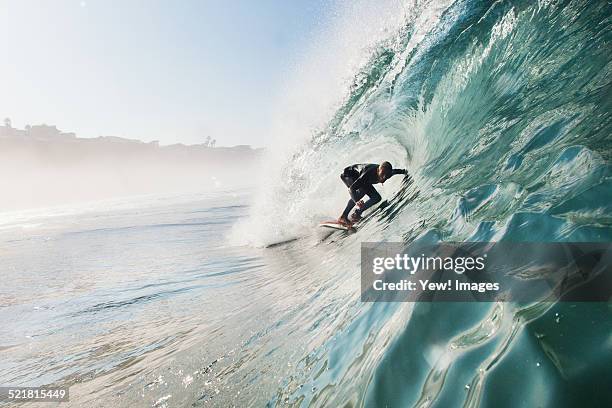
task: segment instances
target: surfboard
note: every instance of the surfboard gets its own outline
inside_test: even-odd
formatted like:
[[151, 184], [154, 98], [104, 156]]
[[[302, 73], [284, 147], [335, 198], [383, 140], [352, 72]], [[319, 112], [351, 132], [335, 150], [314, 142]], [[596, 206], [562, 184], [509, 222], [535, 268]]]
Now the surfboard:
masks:
[[322, 227], [334, 229], [338, 230], [349, 231], [353, 232], [357, 230], [353, 226], [349, 227], [347, 226], [338, 222], [338, 221], [333, 220], [331, 221], [325, 221], [320, 223], [319, 226]]

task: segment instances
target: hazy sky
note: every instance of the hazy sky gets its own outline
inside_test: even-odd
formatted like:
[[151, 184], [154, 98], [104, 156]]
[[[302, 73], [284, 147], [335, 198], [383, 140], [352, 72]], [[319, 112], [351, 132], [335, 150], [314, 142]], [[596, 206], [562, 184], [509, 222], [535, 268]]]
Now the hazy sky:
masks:
[[88, 0], [0, 0], [0, 49], [3, 55], [0, 67], [0, 117], [11, 117], [14, 127], [40, 123], [55, 124], [62, 130], [75, 132], [81, 137], [113, 135], [163, 143], [201, 143], [208, 134], [218, 140], [218, 145], [250, 144], [260, 146], [268, 144], [267, 132], [282, 86], [307, 45], [323, 28], [331, 14], [332, 0], [271, 1], [253, 0], [212, 1]]

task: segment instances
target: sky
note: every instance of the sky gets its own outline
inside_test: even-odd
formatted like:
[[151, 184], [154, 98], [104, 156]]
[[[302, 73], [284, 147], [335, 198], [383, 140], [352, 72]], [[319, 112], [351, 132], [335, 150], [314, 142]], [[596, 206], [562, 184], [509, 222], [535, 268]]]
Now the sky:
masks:
[[217, 145], [226, 146], [241, 144], [266, 147], [270, 142], [270, 127], [284, 86], [308, 45], [324, 28], [332, 14], [333, 0], [229, 0], [158, 1], [140, 0], [0, 0], [0, 47], [4, 60], [0, 66], [0, 116], [10, 118], [14, 127], [45, 123], [81, 137], [118, 136], [148, 141], [158, 140], [162, 144], [182, 143], [189, 144], [202, 143], [208, 136], [217, 139]]

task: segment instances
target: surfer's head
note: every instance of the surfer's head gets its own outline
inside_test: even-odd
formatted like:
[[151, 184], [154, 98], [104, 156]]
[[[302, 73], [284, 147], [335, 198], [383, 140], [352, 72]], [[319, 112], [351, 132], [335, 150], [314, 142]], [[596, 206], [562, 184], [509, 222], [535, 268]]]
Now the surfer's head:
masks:
[[380, 182], [383, 183], [389, 178], [392, 176], [392, 165], [388, 162], [386, 161], [381, 163], [378, 167], [377, 172], [378, 177]]

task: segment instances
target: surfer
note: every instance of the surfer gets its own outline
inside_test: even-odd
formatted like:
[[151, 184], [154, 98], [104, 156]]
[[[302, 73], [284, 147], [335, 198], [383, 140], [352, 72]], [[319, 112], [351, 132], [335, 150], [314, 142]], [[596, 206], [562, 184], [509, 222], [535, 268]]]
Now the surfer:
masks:
[[[381, 196], [373, 186], [373, 184], [383, 183], [392, 176], [398, 174], [407, 174], [407, 170], [403, 169], [393, 169], [389, 162], [385, 161], [379, 165], [377, 164], [355, 164], [345, 168], [340, 177], [343, 182], [349, 189], [350, 198], [345, 209], [338, 220], [342, 225], [350, 226], [354, 223], [359, 221], [363, 212], [377, 203], [381, 200]], [[356, 205], [357, 207], [351, 216], [349, 221], [349, 214]], [[366, 194], [369, 198], [365, 203], [362, 199]]]

